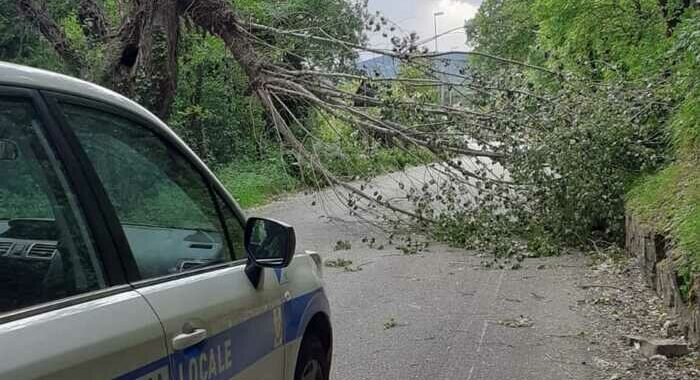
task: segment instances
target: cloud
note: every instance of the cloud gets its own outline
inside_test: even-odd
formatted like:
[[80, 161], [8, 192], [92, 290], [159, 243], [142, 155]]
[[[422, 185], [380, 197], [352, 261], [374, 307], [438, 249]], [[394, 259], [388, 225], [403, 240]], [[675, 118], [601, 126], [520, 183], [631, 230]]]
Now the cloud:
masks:
[[456, 0], [459, 2], [465, 3], [469, 4], [478, 8], [482, 2], [482, 0]]
[[[398, 24], [404, 32], [416, 31], [422, 39], [430, 38], [435, 34], [434, 13], [440, 11], [445, 14], [437, 17], [438, 34], [451, 29], [458, 28], [457, 30], [438, 39], [438, 49], [442, 51], [447, 50], [458, 50], [466, 48], [466, 37], [463, 30], [459, 29], [464, 25], [465, 20], [472, 18], [476, 13], [482, 0], [369, 0], [369, 10], [374, 11], [380, 11], [387, 17]], [[382, 38], [380, 34], [370, 36], [371, 44], [377, 47], [385, 48], [390, 46], [387, 40]], [[430, 42], [427, 47], [434, 49], [434, 42]]]

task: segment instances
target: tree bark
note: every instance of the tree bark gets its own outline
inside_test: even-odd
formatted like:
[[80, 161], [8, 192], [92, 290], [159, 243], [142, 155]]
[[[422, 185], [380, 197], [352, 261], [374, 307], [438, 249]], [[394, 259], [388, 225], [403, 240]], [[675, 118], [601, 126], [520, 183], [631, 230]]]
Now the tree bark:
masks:
[[[101, 8], [94, 0], [80, 0], [78, 17], [91, 45], [104, 42], [105, 57], [97, 81], [101, 84], [138, 101], [160, 117], [165, 119], [169, 115], [174, 98], [177, 84], [177, 48], [180, 11], [177, 0], [133, 0], [128, 3], [128, 8], [115, 36], [110, 36], [108, 23]], [[45, 7], [34, 0], [17, 0], [18, 11], [33, 24], [37, 25], [42, 35], [50, 42], [66, 64], [79, 76], [84, 78], [88, 68], [88, 63], [78, 51], [71, 46], [70, 42], [60, 26], [55, 22]], [[127, 2], [119, 2], [120, 7], [126, 6]]]
[[177, 45], [179, 33], [179, 20], [180, 14], [176, 0], [139, 0], [131, 2], [131, 7], [124, 18], [116, 36], [107, 42], [105, 49], [105, 65], [102, 71], [101, 82], [108, 87], [136, 100], [160, 117], [165, 119], [169, 116], [177, 85]]
[[132, 72], [137, 60], [142, 20], [145, 17], [141, 9], [141, 5], [136, 1], [132, 1], [129, 10], [125, 12], [117, 33], [106, 41], [105, 48], [104, 66], [101, 71], [100, 83], [127, 96], [133, 95]]
[[74, 73], [82, 73], [86, 66], [86, 62], [80, 54], [70, 46], [70, 42], [65, 34], [58, 24], [54, 21], [45, 7], [32, 0], [17, 0], [18, 12], [38, 27], [41, 33], [52, 46], [57, 53]]
[[137, 55], [134, 97], [144, 105], [162, 118], [166, 118], [170, 113], [171, 107], [176, 93], [177, 83], [177, 46], [179, 34], [179, 14], [177, 0], [153, 0], [147, 2], [147, 16], [141, 25], [139, 50]]
[[93, 0], [81, 0], [79, 4], [77, 15], [83, 30], [83, 32], [87, 38], [90, 45], [93, 46], [98, 42], [104, 41], [109, 29], [108, 23], [100, 5]]

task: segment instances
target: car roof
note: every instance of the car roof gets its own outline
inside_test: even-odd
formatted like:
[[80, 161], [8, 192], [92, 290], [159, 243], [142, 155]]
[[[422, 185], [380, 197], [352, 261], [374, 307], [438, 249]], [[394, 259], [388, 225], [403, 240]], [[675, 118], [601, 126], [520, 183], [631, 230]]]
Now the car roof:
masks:
[[65, 93], [102, 102], [125, 109], [142, 117], [162, 127], [169, 129], [164, 123], [149, 111], [137, 103], [113, 91], [89, 82], [65, 75], [45, 70], [0, 61], [0, 85], [4, 85], [37, 89]]

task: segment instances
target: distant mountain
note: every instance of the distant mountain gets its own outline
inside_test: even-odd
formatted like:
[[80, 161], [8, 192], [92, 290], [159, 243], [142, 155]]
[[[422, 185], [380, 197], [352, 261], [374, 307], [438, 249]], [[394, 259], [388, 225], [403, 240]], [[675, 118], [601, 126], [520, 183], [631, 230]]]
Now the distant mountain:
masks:
[[378, 56], [358, 63], [358, 68], [370, 76], [378, 76], [384, 78], [395, 78], [398, 74], [398, 61], [394, 58], [386, 56]]
[[[464, 75], [459, 73], [463, 69], [467, 68], [469, 58], [466, 54], [460, 53], [449, 53], [433, 59], [432, 66], [436, 71], [443, 72], [443, 74], [438, 74], [443, 80], [451, 82], [459, 82], [461, 79], [450, 75], [451, 74]], [[358, 69], [362, 70], [371, 76], [376, 76], [384, 78], [394, 78], [399, 75], [400, 68], [399, 61], [395, 58], [384, 56], [377, 57], [365, 60], [358, 63]]]

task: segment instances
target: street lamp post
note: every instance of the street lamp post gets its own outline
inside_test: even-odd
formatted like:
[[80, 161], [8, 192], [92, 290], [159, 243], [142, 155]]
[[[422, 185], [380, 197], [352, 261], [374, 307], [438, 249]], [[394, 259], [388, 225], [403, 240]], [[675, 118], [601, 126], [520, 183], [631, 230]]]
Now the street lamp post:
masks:
[[434, 40], [435, 46], [435, 52], [439, 51], [438, 50], [438, 38], [437, 33], [438, 35], [437, 22], [437, 17], [446, 14], [442, 11], [437, 11], [439, 12], [434, 12], [434, 29], [435, 31], [434, 36], [435, 42]]
[[[438, 12], [434, 12], [434, 33], [435, 53], [438, 53], [438, 34], [437, 21], [437, 17], [446, 14], [442, 11], [436, 11]], [[444, 101], [443, 84], [439, 85], [439, 92], [440, 102], [444, 104]]]

